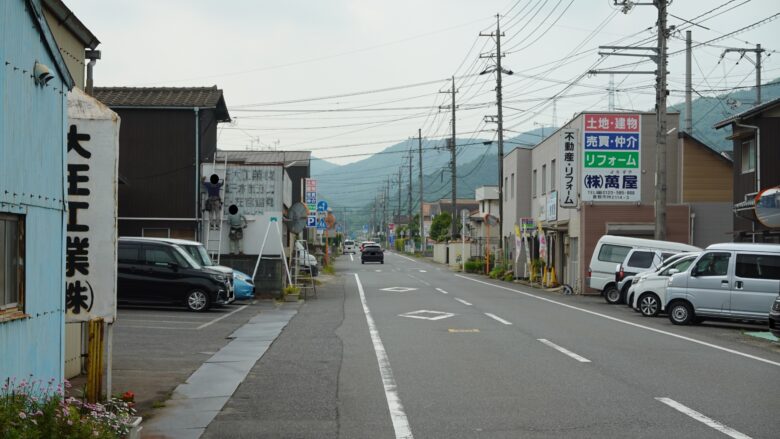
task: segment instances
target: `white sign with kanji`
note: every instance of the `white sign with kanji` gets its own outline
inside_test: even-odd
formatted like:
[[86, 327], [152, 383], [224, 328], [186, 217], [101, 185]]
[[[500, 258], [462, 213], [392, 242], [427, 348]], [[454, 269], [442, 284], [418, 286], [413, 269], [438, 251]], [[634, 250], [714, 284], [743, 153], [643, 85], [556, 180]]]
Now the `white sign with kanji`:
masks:
[[561, 132], [561, 155], [563, 165], [560, 174], [560, 192], [558, 195], [559, 204], [561, 208], [576, 208], [578, 204], [578, 192], [579, 184], [577, 160], [577, 154], [578, 148], [576, 131], [572, 129], [566, 129]]

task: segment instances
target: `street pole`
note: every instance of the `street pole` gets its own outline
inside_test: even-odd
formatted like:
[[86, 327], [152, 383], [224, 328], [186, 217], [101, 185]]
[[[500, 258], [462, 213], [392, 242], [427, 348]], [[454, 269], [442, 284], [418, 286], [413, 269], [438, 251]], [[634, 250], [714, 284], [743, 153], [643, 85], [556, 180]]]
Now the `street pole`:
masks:
[[466, 227], [466, 211], [465, 209], [461, 211], [462, 223], [462, 249], [461, 255], [462, 265], [462, 270], [465, 274], [465, 262], [466, 258], [465, 253], [465, 235], [463, 235], [465, 231]]
[[424, 201], [423, 196], [423, 177], [422, 156], [422, 152], [421, 129], [418, 129], [418, 158], [419, 202], [420, 203], [419, 208], [419, 217], [420, 227], [419, 232], [421, 247], [421, 252], [425, 250], [425, 242], [426, 240], [424, 232], [424, 228], [423, 205]]
[[693, 136], [692, 127], [692, 43], [691, 32], [689, 29], [686, 33], [686, 71], [685, 94], [685, 132]]
[[452, 79], [451, 103], [452, 111], [452, 130], [450, 150], [451, 152], [451, 200], [452, 204], [451, 223], [451, 239], [455, 238], [457, 230], [455, 217], [457, 212], [456, 203], [457, 198], [456, 183], [457, 169], [456, 160], [456, 111], [455, 98], [456, 90], [453, 74]]
[[409, 154], [408, 175], [409, 179], [408, 190], [408, 195], [407, 218], [407, 229], [409, 232], [409, 237], [411, 237], [411, 224], [413, 223], [412, 212], [412, 175], [413, 167], [412, 160], [413, 158], [412, 151], [410, 148]]
[[657, 50], [658, 54], [657, 72], [656, 115], [657, 121], [656, 142], [657, 146], [656, 157], [655, 208], [655, 231], [654, 236], [656, 240], [666, 240], [666, 203], [667, 199], [666, 172], [666, 155], [667, 150], [666, 139], [667, 135], [666, 124], [666, 117], [667, 77], [666, 73], [667, 65], [667, 0], [661, 0], [656, 3], [658, 10]]

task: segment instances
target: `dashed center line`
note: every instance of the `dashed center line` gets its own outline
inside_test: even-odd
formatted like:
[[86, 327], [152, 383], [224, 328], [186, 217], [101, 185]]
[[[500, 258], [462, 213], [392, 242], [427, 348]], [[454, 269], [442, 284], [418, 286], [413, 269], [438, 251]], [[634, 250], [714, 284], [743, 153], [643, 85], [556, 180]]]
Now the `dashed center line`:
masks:
[[751, 437], [733, 429], [698, 412], [672, 399], [663, 397], [656, 397], [655, 399], [660, 402], [665, 404], [694, 419], [726, 435], [736, 439], [751, 439]]
[[436, 290], [444, 294], [449, 294], [448, 292], [440, 288], [436, 288]]
[[420, 269], [419, 272], [424, 273], [426, 273], [428, 271]]
[[453, 298], [457, 301], [463, 304], [468, 306], [472, 306], [472, 303], [469, 302], [459, 298]]
[[512, 325], [512, 323], [495, 315], [491, 313], [483, 313], [487, 316], [505, 325]]
[[591, 361], [579, 355], [568, 350], [545, 339], [536, 339], [546, 345], [580, 362], [585, 363], [590, 363]]

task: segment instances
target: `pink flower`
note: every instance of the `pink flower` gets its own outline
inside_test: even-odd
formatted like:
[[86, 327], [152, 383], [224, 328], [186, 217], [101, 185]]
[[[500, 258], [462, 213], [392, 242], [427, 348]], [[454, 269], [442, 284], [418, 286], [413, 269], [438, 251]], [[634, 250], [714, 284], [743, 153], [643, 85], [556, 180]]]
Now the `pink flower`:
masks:
[[22, 419], [26, 419], [27, 416], [25, 412], [20, 412], [18, 416]]

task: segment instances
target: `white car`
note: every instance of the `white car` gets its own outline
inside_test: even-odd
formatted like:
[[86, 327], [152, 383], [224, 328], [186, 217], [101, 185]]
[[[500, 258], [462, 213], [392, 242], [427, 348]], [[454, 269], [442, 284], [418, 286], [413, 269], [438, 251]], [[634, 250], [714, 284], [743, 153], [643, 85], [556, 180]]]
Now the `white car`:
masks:
[[629, 293], [633, 298], [632, 307], [643, 315], [649, 317], [655, 317], [660, 311], [665, 311], [667, 282], [671, 274], [670, 270], [676, 270], [675, 272], [685, 271], [694, 261], [700, 254], [700, 252], [691, 252], [682, 257], [678, 258], [662, 267], [658, 271], [652, 272], [644, 273], [637, 277], [637, 282], [631, 286]]
[[346, 254], [348, 253], [353, 254], [356, 252], [356, 246], [354, 241], [350, 240], [345, 240], [343, 246], [343, 253]]

